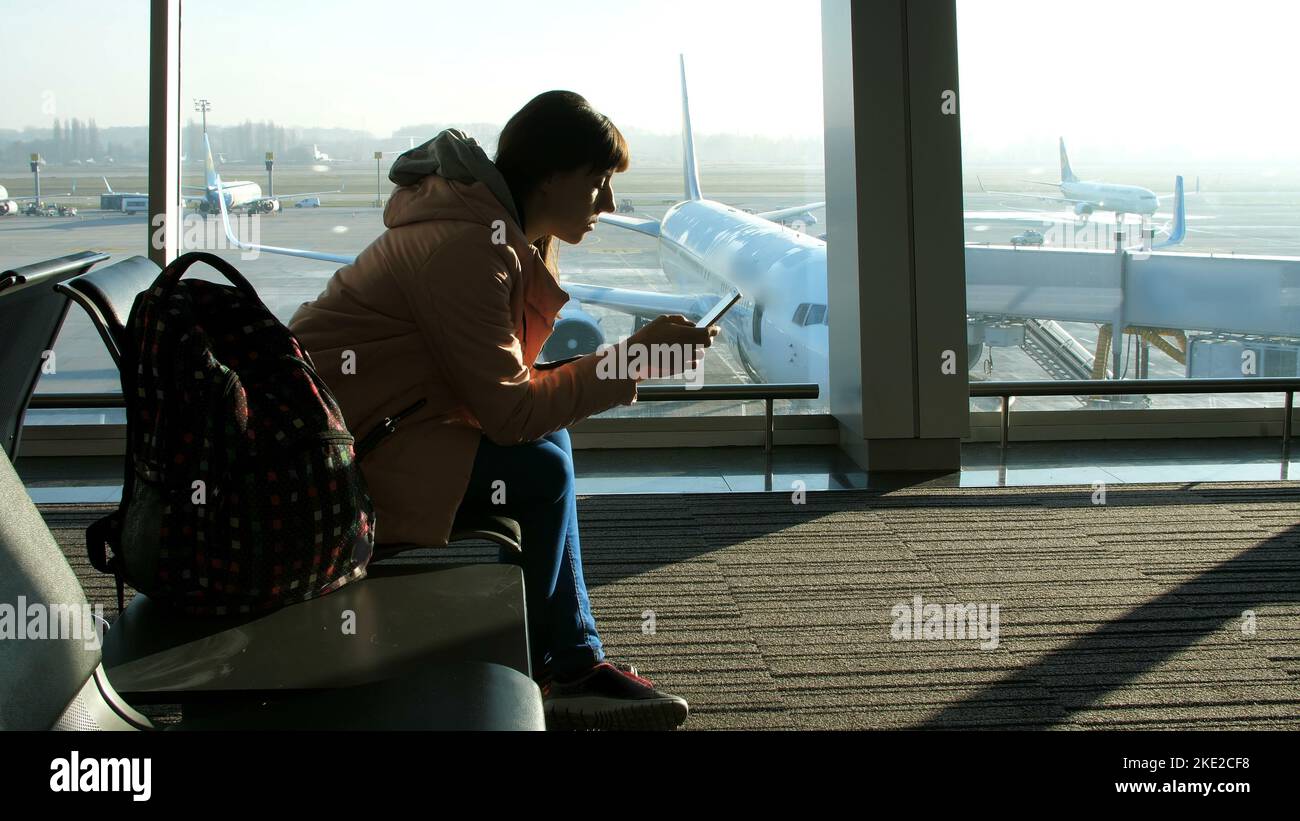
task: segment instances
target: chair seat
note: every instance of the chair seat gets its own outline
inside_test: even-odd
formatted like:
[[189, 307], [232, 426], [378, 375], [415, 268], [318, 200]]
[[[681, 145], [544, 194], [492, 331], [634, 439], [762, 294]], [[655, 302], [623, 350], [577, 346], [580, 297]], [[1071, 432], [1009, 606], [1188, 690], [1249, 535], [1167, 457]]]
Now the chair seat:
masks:
[[433, 567], [373, 567], [367, 578], [347, 585], [333, 593], [258, 616], [190, 618], [138, 594], [109, 630], [103, 644], [103, 663], [114, 689], [136, 701], [174, 701], [172, 694], [285, 691], [355, 686], [404, 675], [431, 663], [480, 662], [500, 664], [531, 676], [521, 569], [504, 563]]
[[[519, 523], [511, 518], [486, 512], [462, 509], [457, 512], [448, 541], [452, 543], [475, 540], [489, 541], [504, 548], [517, 559], [522, 553], [522, 533]], [[375, 545], [374, 561], [380, 561], [411, 550], [424, 549], [429, 546], [407, 543], [385, 543]]]

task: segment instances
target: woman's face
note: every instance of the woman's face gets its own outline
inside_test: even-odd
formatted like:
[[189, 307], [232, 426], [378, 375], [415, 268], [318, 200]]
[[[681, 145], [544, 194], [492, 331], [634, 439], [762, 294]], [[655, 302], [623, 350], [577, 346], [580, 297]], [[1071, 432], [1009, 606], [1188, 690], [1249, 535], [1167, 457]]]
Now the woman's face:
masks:
[[578, 244], [594, 227], [599, 214], [616, 210], [611, 186], [613, 170], [593, 171], [585, 169], [579, 169], [568, 173], [558, 173], [552, 178], [547, 196], [549, 232], [570, 244]]

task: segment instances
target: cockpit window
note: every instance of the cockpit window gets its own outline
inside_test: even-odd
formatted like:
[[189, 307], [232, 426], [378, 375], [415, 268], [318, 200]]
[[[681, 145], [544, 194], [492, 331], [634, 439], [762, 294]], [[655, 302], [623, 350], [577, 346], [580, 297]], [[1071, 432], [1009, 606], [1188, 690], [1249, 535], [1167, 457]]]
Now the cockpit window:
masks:
[[827, 324], [827, 305], [823, 304], [811, 304], [803, 322], [804, 326]]
[[805, 324], [805, 319], [811, 306], [807, 303], [803, 303], [798, 306], [793, 316], [792, 323], [797, 326], [801, 326]]

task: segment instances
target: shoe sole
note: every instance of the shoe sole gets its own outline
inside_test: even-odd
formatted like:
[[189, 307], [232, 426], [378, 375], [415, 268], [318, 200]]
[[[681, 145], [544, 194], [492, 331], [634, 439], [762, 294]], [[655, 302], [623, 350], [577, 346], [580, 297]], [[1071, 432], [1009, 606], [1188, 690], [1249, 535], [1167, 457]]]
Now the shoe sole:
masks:
[[656, 699], [634, 700], [593, 697], [560, 699], [545, 703], [547, 730], [617, 730], [654, 731], [675, 730], [684, 723], [689, 713], [687, 702], [679, 699]]

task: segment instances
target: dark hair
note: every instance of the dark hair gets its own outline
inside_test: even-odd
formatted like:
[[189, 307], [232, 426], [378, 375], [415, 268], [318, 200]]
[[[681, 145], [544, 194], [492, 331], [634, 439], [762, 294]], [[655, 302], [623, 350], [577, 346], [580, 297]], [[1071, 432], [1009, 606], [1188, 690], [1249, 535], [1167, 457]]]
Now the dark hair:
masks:
[[[554, 90], [537, 95], [509, 120], [499, 135], [495, 163], [509, 187], [522, 223], [528, 218], [523, 209], [525, 202], [541, 183], [553, 174], [570, 172], [583, 168], [598, 171], [624, 172], [629, 166], [630, 155], [625, 138], [607, 117], [595, 110], [582, 96], [570, 91]], [[545, 261], [554, 267], [558, 251], [554, 237], [545, 236], [534, 244]]]

